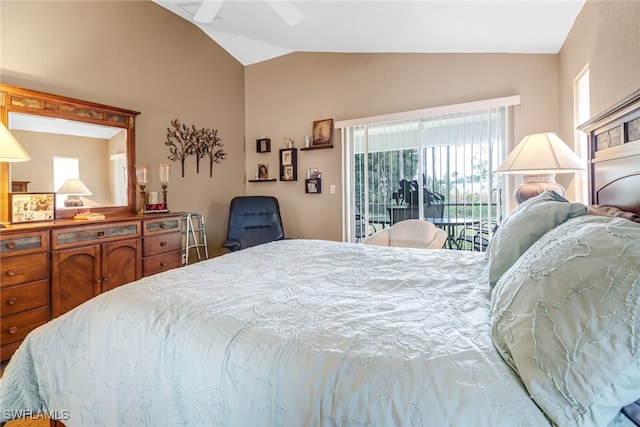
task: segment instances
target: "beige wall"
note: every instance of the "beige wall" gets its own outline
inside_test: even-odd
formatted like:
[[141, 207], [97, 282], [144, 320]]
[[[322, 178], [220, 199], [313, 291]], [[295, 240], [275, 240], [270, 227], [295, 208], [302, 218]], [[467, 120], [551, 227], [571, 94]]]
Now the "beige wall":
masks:
[[[573, 140], [574, 125], [573, 100], [573, 83], [579, 72], [588, 64], [590, 72], [590, 103], [591, 115], [594, 116], [614, 104], [640, 87], [640, 1], [618, 1], [588, 0], [576, 21], [559, 54], [559, 87], [561, 136], [569, 145]], [[568, 193], [573, 194], [573, 187], [569, 186]]]
[[573, 121], [572, 103], [573, 80], [587, 63], [590, 69], [591, 111], [593, 116], [614, 104], [640, 87], [640, 1], [588, 0], [576, 21], [559, 54], [560, 72], [559, 76], [560, 84], [561, 116], [564, 132], [570, 132]]
[[[278, 149], [282, 147], [283, 138], [293, 138], [299, 147], [303, 146], [305, 135], [310, 134], [313, 120], [329, 118], [341, 120], [514, 95], [521, 95], [521, 105], [515, 108], [514, 133], [516, 142], [529, 133], [558, 130], [558, 108], [557, 55], [461, 54], [337, 54], [296, 53], [246, 67], [245, 78], [246, 103], [247, 171], [253, 171], [259, 162], [267, 162], [277, 175]], [[342, 190], [341, 181], [341, 144], [334, 144], [335, 149], [298, 152], [299, 182], [248, 183], [248, 194], [275, 194], [280, 200], [287, 234], [296, 237], [342, 240], [341, 217]], [[311, 167], [317, 167], [323, 172], [322, 195], [304, 194], [304, 172]], [[263, 135], [270, 137], [276, 149], [266, 154], [256, 154], [255, 140]], [[330, 184], [336, 185], [336, 194], [329, 194]]]
[[[167, 160], [166, 129], [174, 117], [195, 126], [217, 128], [229, 158], [214, 168], [214, 177], [210, 179], [205, 166], [198, 175], [192, 158], [188, 159], [185, 178], [179, 176], [179, 163], [173, 163], [169, 195], [171, 210], [202, 212], [206, 217], [210, 248], [217, 251], [225, 233], [228, 204], [232, 196], [244, 194], [274, 194], [281, 200], [286, 233], [292, 237], [341, 239], [341, 145], [337, 143], [335, 149], [298, 152], [299, 182], [247, 183], [259, 162], [270, 162], [273, 176], [277, 176], [278, 152], [284, 138], [294, 138], [299, 149], [314, 120], [329, 118], [341, 120], [518, 94], [522, 104], [515, 109], [514, 142], [527, 134], [547, 130], [558, 132], [566, 141], [572, 138], [571, 81], [587, 61], [591, 64], [592, 108], [594, 114], [640, 86], [638, 29], [640, 1], [588, 1], [559, 55], [441, 54], [342, 54], [296, 53], [247, 67], [243, 67], [193, 25], [149, 1], [73, 2], [0, 2], [0, 54], [1, 80], [6, 83], [126, 108], [142, 112], [137, 121], [137, 160], [152, 169], [150, 191], [160, 190], [154, 166]], [[318, 167], [323, 173], [323, 194], [305, 195], [302, 178], [308, 167]], [[264, 134], [272, 139], [272, 153], [256, 154], [254, 140]], [[331, 183], [337, 186], [336, 194], [328, 194]]]
[[[169, 186], [169, 205], [172, 210], [202, 212], [205, 216], [209, 245], [212, 250], [221, 252], [220, 243], [224, 238], [229, 200], [234, 196], [245, 192], [244, 155], [244, 75], [242, 65], [190, 23], [150, 1], [1, 1], [0, 6], [0, 55], [1, 79], [4, 83], [134, 110], [142, 113], [137, 120], [137, 162], [147, 164], [151, 170], [148, 191], [161, 191], [156, 172], [158, 163], [172, 163], [172, 177]], [[170, 150], [164, 145], [170, 121], [176, 118], [200, 128], [216, 128], [228, 155], [228, 159], [214, 167], [213, 179], [209, 177], [208, 165], [196, 175], [194, 157], [187, 159], [185, 178], [180, 177], [180, 164], [166, 160]]]

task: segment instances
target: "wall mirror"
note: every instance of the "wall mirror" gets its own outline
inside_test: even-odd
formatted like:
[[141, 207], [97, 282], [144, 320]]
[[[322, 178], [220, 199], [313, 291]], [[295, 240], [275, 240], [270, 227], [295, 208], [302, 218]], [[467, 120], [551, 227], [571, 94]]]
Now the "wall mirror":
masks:
[[[60, 187], [60, 172], [56, 178], [53, 168], [64, 171], [66, 163], [77, 171], [78, 177], [91, 193], [80, 196], [83, 205], [104, 213], [135, 212], [135, 129], [134, 122], [137, 112], [0, 84], [0, 113], [2, 120], [31, 157], [31, 161], [9, 164], [2, 186], [5, 192], [56, 192]], [[77, 207], [63, 206], [67, 195], [57, 194], [56, 218], [72, 217]], [[2, 200], [8, 200], [5, 193]]]

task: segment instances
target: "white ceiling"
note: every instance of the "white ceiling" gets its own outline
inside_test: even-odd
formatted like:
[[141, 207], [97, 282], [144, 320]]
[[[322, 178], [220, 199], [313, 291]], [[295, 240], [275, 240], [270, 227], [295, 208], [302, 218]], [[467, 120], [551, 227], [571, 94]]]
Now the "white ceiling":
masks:
[[268, 3], [286, 0], [225, 0], [212, 23], [197, 23], [193, 19], [204, 0], [152, 0], [197, 26], [245, 66], [293, 52], [377, 52], [381, 53], [400, 52], [435, 53], [452, 52], [469, 53], [558, 53], [577, 16], [586, 0], [419, 0], [407, 1], [385, 0], [292, 0], [291, 3], [305, 16], [301, 23], [289, 26]]
[[8, 119], [8, 128], [11, 130], [16, 130], [38, 132], [78, 136], [103, 139], [110, 139], [122, 130], [122, 128], [110, 127], [64, 119], [54, 118], [11, 112]]

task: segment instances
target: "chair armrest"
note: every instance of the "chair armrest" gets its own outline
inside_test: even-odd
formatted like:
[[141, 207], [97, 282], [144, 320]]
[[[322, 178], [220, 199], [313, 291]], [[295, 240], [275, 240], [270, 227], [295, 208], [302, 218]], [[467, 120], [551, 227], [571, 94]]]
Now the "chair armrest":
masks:
[[241, 249], [241, 245], [239, 241], [235, 239], [229, 239], [222, 242], [222, 246], [227, 249], [228, 249], [233, 252]]

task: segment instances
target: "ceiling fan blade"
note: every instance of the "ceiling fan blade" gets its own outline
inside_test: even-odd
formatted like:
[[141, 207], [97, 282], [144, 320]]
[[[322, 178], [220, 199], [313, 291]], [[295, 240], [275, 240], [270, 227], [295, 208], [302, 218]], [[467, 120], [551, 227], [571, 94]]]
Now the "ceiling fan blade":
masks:
[[193, 18], [195, 22], [204, 23], [209, 23], [213, 21], [222, 4], [224, 0], [203, 0], [202, 4], [198, 10], [195, 14]]
[[293, 26], [303, 21], [305, 16], [294, 6], [292, 2], [284, 0], [265, 0], [268, 5], [286, 22], [291, 26]]

